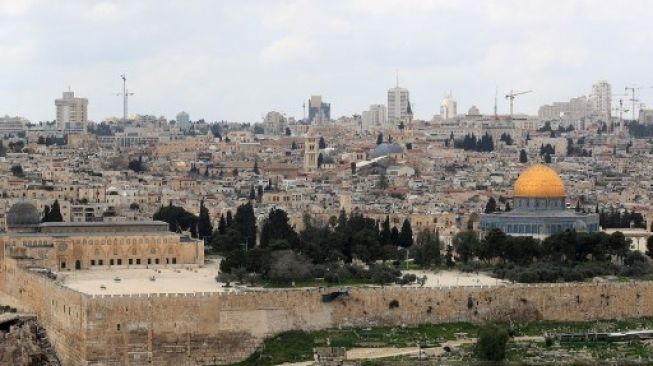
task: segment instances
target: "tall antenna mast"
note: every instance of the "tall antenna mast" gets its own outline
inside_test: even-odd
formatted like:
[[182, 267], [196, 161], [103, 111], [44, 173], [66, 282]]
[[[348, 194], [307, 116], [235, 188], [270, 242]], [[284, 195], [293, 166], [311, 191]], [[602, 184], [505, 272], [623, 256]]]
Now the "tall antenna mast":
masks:
[[132, 95], [134, 95], [134, 93], [130, 93], [126, 87], [126, 74], [121, 74], [121, 78], [123, 81], [123, 89], [122, 93], [119, 93], [115, 95], [122, 96], [123, 96], [123, 122], [126, 122], [128, 118], [128, 97]]
[[123, 98], [123, 122], [127, 122], [128, 112], [128, 98], [126, 88], [126, 75], [122, 73], [121, 77], [123, 81], [123, 94], [122, 92]]
[[399, 85], [399, 73], [397, 68], [396, 70], [396, 86], [398, 89]]
[[498, 87], [495, 87], [495, 91], [494, 108], [494, 112], [495, 120], [499, 120], [498, 119], [497, 103]]

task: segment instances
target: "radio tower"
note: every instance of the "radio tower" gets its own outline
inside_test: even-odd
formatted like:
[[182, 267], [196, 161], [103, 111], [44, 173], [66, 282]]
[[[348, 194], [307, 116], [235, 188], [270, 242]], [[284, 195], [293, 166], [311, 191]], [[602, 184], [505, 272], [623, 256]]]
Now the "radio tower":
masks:
[[134, 95], [134, 93], [128, 91], [126, 87], [126, 74], [122, 74], [121, 77], [123, 81], [123, 89], [122, 93], [118, 93], [115, 95], [119, 96], [123, 96], [123, 122], [126, 122], [128, 119], [128, 100], [129, 96]]

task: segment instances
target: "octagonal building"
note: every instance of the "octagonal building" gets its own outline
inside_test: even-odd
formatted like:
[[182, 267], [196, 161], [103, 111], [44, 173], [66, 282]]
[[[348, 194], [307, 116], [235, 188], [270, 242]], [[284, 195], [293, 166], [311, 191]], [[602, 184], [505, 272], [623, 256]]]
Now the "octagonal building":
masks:
[[556, 171], [548, 166], [541, 164], [535, 164], [523, 171], [515, 182], [513, 198], [513, 210], [508, 212], [497, 212], [481, 215], [480, 224], [481, 233], [485, 233], [494, 228], [501, 229], [504, 233], [515, 236], [530, 236], [541, 239], [553, 234], [570, 230], [574, 230], [578, 232], [599, 232], [599, 215], [594, 213], [582, 213], [566, 208], [564, 183]]

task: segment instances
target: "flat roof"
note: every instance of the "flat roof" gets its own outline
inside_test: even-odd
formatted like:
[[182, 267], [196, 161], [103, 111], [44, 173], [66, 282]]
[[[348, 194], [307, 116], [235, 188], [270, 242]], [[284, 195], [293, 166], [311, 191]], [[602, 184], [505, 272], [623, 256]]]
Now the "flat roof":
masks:
[[38, 225], [40, 227], [77, 227], [81, 226], [88, 227], [92, 227], [96, 226], [100, 227], [123, 226], [157, 226], [168, 225], [168, 223], [161, 221], [129, 221], [107, 222], [45, 222]]
[[[201, 268], [191, 266], [174, 268], [122, 268], [118, 269], [110, 268], [70, 271], [72, 272], [58, 272], [58, 278], [62, 285], [83, 293], [94, 295], [111, 294], [109, 295], [122, 294], [173, 293], [214, 292], [222, 292], [226, 291], [222, 283], [218, 283], [215, 278], [219, 270], [219, 261], [205, 265]], [[117, 277], [121, 280], [116, 281]]]

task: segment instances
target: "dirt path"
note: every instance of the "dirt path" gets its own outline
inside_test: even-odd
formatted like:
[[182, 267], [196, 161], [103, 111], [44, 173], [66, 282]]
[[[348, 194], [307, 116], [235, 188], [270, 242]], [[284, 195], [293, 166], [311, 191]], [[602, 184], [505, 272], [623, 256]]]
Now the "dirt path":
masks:
[[[362, 360], [384, 358], [400, 356], [406, 356], [417, 355], [419, 351], [419, 347], [406, 347], [402, 348], [394, 347], [386, 347], [382, 348], [353, 348], [347, 351], [347, 360]], [[442, 343], [440, 347], [422, 348], [422, 351], [429, 356], [436, 357], [445, 354], [444, 347], [454, 348], [466, 344], [476, 343], [476, 338], [470, 338], [466, 339], [452, 340]], [[524, 336], [511, 339], [515, 342], [538, 341], [543, 342], [545, 337], [537, 336]], [[309, 366], [313, 365], [314, 361], [305, 361], [294, 363], [285, 363], [280, 365], [287, 366]]]

